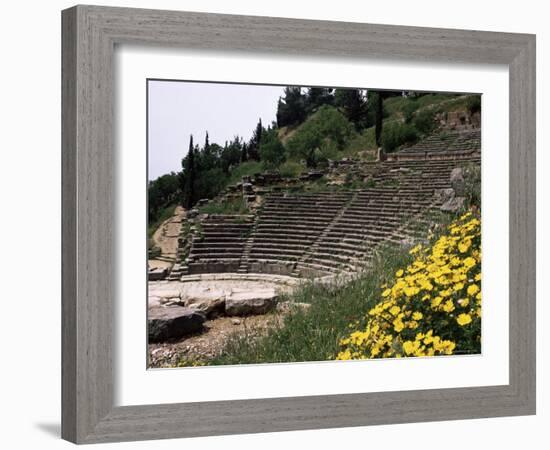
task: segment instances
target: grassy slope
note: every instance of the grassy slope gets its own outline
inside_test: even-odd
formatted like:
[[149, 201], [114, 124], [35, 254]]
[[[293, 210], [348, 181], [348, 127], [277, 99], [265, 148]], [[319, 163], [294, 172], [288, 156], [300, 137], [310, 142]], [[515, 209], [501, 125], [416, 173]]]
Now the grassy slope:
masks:
[[148, 227], [147, 232], [148, 239], [151, 239], [154, 233], [163, 222], [173, 216], [175, 209], [177, 205], [175, 204], [171, 204], [161, 209], [156, 220], [152, 221], [153, 222], [148, 223]]
[[350, 323], [357, 321], [362, 322], [370, 309], [379, 301], [380, 285], [392, 278], [396, 270], [410, 261], [410, 255], [403, 249], [385, 249], [371, 269], [359, 278], [341, 287], [332, 287], [312, 284], [306, 285], [288, 299], [293, 302], [312, 304], [309, 309], [294, 308], [281, 324], [271, 329], [265, 337], [253, 339], [245, 335], [233, 336], [229, 341], [222, 356], [207, 364], [245, 364], [275, 362], [321, 361], [334, 358], [339, 350], [339, 340], [348, 334]]
[[[393, 97], [386, 99], [384, 104], [387, 114], [384, 124], [402, 120], [403, 112], [411, 102], [415, 102], [419, 110], [426, 108], [436, 108], [440, 111], [456, 111], [466, 109], [468, 96], [451, 96], [444, 94], [430, 94], [415, 99], [404, 97]], [[377, 147], [375, 141], [374, 127], [371, 127], [354, 136], [340, 153], [340, 157], [356, 158], [365, 156], [359, 153], [367, 149], [367, 159], [372, 158]], [[264, 170], [261, 162], [253, 161], [248, 161], [233, 168], [225, 186], [228, 186], [240, 182], [243, 176], [252, 175]], [[296, 176], [308, 169], [299, 160], [288, 160], [279, 169], [283, 176]], [[292, 127], [284, 127], [279, 130], [279, 137], [284, 144], [307, 122], [315, 116], [316, 112], [308, 117], [302, 124]]]
[[[399, 120], [402, 120], [404, 112], [408, 104], [414, 102], [417, 106], [419, 111], [425, 108], [436, 108], [441, 111], [456, 111], [466, 109], [466, 104], [468, 96], [459, 96], [451, 97], [447, 94], [430, 94], [415, 99], [408, 97], [392, 97], [385, 100], [384, 105], [387, 115], [384, 120], [384, 124]], [[375, 141], [374, 126], [359, 133], [353, 138], [348, 143], [341, 153], [342, 157], [357, 157], [359, 152], [365, 150], [376, 150], [377, 146]], [[312, 119], [316, 113], [313, 113], [300, 125], [293, 127], [284, 127], [279, 130], [279, 137], [284, 144], [308, 121]]]
[[211, 202], [199, 208], [199, 212], [207, 214], [226, 214], [231, 215], [235, 214], [240, 215], [245, 214], [249, 214], [250, 212], [245, 202], [242, 198], [241, 198], [220, 203], [216, 202]]

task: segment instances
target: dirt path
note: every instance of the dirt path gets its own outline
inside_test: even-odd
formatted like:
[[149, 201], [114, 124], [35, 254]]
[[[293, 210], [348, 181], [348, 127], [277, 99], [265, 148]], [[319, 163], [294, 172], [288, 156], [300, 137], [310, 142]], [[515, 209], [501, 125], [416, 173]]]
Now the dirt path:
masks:
[[231, 336], [237, 334], [244, 335], [251, 339], [265, 334], [268, 330], [282, 319], [283, 315], [279, 313], [235, 318], [229, 317], [221, 317], [205, 322], [205, 328], [204, 332], [189, 336], [179, 341], [155, 344], [149, 344], [149, 363], [151, 368], [165, 368], [174, 367], [186, 360], [190, 362], [197, 361], [206, 361], [220, 355]]
[[178, 239], [182, 224], [184, 220], [185, 209], [181, 206], [177, 206], [174, 211], [174, 215], [162, 223], [155, 232], [152, 238], [155, 246], [159, 247], [161, 250], [161, 255], [157, 258], [149, 260], [149, 266], [153, 268], [160, 267], [170, 267], [175, 263], [178, 245]]

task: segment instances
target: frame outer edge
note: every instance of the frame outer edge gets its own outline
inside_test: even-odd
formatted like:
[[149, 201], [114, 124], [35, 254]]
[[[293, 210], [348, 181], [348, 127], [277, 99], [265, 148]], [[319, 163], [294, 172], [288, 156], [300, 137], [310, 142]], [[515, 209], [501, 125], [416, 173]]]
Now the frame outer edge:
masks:
[[63, 289], [62, 298], [63, 324], [62, 351], [63, 355], [62, 398], [63, 403], [62, 424], [62, 437], [76, 443], [90, 442], [95, 434], [95, 427], [113, 410], [112, 331], [114, 294], [113, 271], [113, 219], [111, 213], [114, 207], [113, 144], [113, 131], [111, 127], [113, 115], [112, 42], [109, 36], [99, 25], [94, 9], [86, 6], [76, 6], [62, 12], [62, 69], [63, 115], [62, 119], [63, 187]]
[[[243, 39], [239, 31], [247, 17], [90, 6], [78, 6], [63, 12], [63, 301], [63, 437], [76, 443], [86, 443], [322, 428], [526, 414], [534, 413], [535, 378], [534, 329], [528, 329], [534, 319], [534, 225], [534, 107], [534, 35], [477, 32], [326, 22], [320, 28], [315, 21], [253, 17], [256, 27], [266, 24], [272, 33], [277, 30], [277, 38], [265, 47], [271, 52], [285, 49], [292, 36], [319, 38], [319, 32], [332, 29], [353, 31], [362, 43], [367, 35], [380, 34], [378, 41], [365, 50], [359, 42], [350, 42], [343, 54], [403, 56], [402, 37], [393, 37], [391, 32], [412, 33], [418, 38], [431, 35], [432, 42], [411, 49], [412, 57], [422, 60], [427, 47], [436, 45], [432, 35], [441, 33], [472, 40], [476, 49], [449, 43], [455, 50], [446, 52], [444, 44], [431, 56], [434, 60], [453, 59], [478, 63], [486, 57], [490, 63], [510, 64], [510, 123], [511, 175], [521, 177], [510, 182], [511, 231], [518, 232], [518, 238], [510, 243], [511, 264], [510, 273], [526, 292], [510, 291], [511, 311], [510, 334], [510, 385], [484, 388], [394, 392], [387, 395], [365, 394], [203, 403], [114, 407], [112, 357], [114, 282], [112, 210], [114, 206], [113, 195], [113, 52], [114, 42], [155, 42], [164, 45], [195, 45], [199, 48], [230, 47]], [[223, 43], [219, 36], [203, 46], [194, 39], [204, 30], [224, 24], [228, 20], [229, 33]], [[312, 49], [313, 53], [330, 55], [341, 43], [328, 43], [329, 50]], [[264, 45], [261, 37], [254, 37], [246, 49]], [[180, 34], [184, 23], [193, 37], [189, 40]], [[429, 401], [442, 400], [444, 405], [437, 411]], [[290, 50], [307, 51], [298, 44]], [[456, 402], [450, 410], [445, 399]], [[339, 416], [326, 416], [330, 409]], [[168, 34], [163, 21], [170, 24]]]
[[63, 438], [73, 442], [76, 442], [76, 427], [78, 410], [77, 405], [76, 369], [77, 341], [76, 314], [77, 309], [76, 300], [76, 265], [77, 261], [76, 244], [76, 212], [77, 208], [76, 179], [77, 147], [76, 142], [77, 132], [76, 128], [77, 80], [77, 12], [75, 7], [63, 11], [62, 16], [62, 320], [62, 407], [61, 434]]
[[533, 34], [510, 65], [510, 193], [510, 287], [510, 353], [514, 355], [517, 364], [510, 364], [510, 383], [516, 388], [518, 397], [518, 407], [523, 414], [536, 414], [536, 408], [536, 38]]

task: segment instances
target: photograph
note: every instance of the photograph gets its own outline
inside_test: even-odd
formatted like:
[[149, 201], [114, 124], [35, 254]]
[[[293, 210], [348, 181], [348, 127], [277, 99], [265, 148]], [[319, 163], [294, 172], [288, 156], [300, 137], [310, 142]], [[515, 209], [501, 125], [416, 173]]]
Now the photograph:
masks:
[[147, 81], [147, 184], [148, 368], [161, 368], [458, 355], [481, 354], [481, 94], [357, 88], [266, 85], [151, 79]]

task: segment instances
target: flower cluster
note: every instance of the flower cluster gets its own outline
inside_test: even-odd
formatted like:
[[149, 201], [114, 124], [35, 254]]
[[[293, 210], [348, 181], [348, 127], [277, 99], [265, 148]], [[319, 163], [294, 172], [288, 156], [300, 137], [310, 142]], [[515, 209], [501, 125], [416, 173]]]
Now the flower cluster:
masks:
[[340, 341], [341, 349], [336, 358], [340, 360], [395, 357], [426, 356], [474, 353], [480, 353], [481, 315], [481, 255], [480, 244], [481, 224], [478, 218], [468, 212], [448, 226], [447, 231], [430, 246], [416, 246], [410, 252], [416, 259], [405, 268], [397, 271], [393, 285], [382, 285], [381, 301], [369, 311], [365, 326], [350, 325], [357, 329]]

